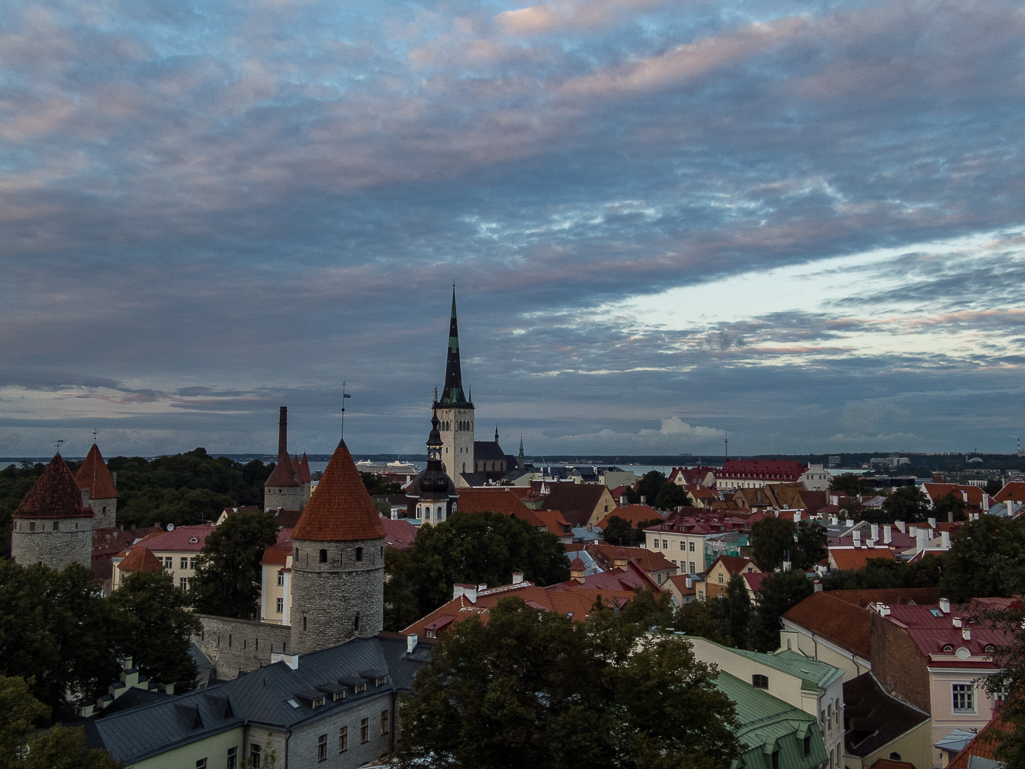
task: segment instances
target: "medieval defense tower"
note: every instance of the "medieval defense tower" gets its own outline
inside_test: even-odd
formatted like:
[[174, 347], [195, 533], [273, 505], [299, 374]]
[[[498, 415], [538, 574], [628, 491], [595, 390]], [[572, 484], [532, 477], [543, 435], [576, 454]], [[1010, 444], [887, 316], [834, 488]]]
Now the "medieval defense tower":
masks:
[[465, 395], [462, 386], [455, 293], [453, 288], [452, 304], [444, 388], [437, 406], [437, 414], [442, 447], [441, 461], [443, 470], [459, 485], [465, 485], [460, 474], [474, 472], [474, 406]]
[[95, 529], [115, 526], [117, 505], [119, 496], [114, 480], [105, 463], [102, 455], [96, 443], [94, 443], [75, 478], [80, 489], [88, 492], [88, 504], [96, 517], [93, 524]]
[[71, 563], [79, 563], [86, 568], [90, 568], [94, 512], [83, 500], [88, 493], [81, 490], [62, 456], [57, 453], [15, 511], [12, 517], [11, 550], [13, 561], [24, 566], [39, 563], [59, 570]]
[[334, 646], [356, 638], [374, 637], [383, 627], [383, 599], [385, 529], [343, 440], [335, 450], [315, 492], [306, 506], [293, 532], [291, 650], [303, 654]]
[[279, 435], [277, 460], [275, 468], [264, 484], [265, 501], [263, 510], [272, 512], [278, 509], [293, 510], [302, 510], [309, 497], [310, 485], [299, 477], [302, 472], [298, 462], [294, 463], [287, 450], [287, 407], [281, 406], [279, 414]]

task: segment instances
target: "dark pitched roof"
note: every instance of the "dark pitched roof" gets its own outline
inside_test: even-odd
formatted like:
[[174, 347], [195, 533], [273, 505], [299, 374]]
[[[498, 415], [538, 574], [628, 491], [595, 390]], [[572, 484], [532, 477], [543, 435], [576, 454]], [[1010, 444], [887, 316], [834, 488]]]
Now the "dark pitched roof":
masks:
[[81, 490], [59, 452], [53, 458], [14, 512], [13, 518], [60, 518], [93, 517], [92, 510], [82, 506]]
[[863, 758], [928, 720], [929, 714], [890, 696], [882, 689], [871, 672], [867, 672], [843, 684], [844, 698], [845, 752]]
[[299, 480], [303, 483], [311, 483], [312, 479], [308, 461], [307, 455], [304, 451], [300, 461], [300, 468], [301, 472]]
[[103, 499], [118, 498], [119, 495], [111, 475], [95, 442], [91, 448], [86, 458], [75, 477], [77, 483], [80, 489], [88, 489], [90, 499]]
[[343, 441], [336, 448], [317, 487], [293, 531], [293, 540], [322, 541], [347, 541], [381, 539], [385, 538], [385, 531], [379, 515], [362, 481], [349, 451]]
[[474, 441], [474, 461], [501, 461], [506, 459], [506, 455], [496, 441]]
[[286, 451], [279, 454], [276, 465], [274, 470], [265, 482], [264, 487], [298, 487], [300, 484], [295, 472], [291, 458]]
[[574, 525], [585, 525], [593, 513], [606, 489], [605, 485], [595, 484], [579, 484], [563, 482], [549, 484], [549, 494], [543, 498], [540, 507], [544, 509], [561, 511], [568, 522]]

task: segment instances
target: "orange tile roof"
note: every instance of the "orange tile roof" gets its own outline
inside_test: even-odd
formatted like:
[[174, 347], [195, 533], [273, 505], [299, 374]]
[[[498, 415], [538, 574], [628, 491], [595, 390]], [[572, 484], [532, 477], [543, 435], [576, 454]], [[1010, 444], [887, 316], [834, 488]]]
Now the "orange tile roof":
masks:
[[487, 512], [518, 515], [528, 512], [534, 512], [523, 503], [518, 495], [506, 488], [485, 489], [479, 488], [458, 489], [457, 510], [464, 513]]
[[59, 452], [53, 458], [19, 505], [13, 515], [14, 518], [60, 518], [93, 517], [92, 509], [82, 507], [81, 490]]
[[163, 564], [153, 553], [149, 548], [142, 546], [133, 548], [125, 558], [119, 563], [118, 568], [123, 572], [130, 572], [153, 571], [159, 570], [163, 568]]
[[994, 761], [996, 757], [995, 753], [1000, 743], [1001, 733], [1006, 732], [1013, 733], [1016, 729], [1013, 721], [1004, 719], [1001, 712], [997, 712], [991, 720], [963, 750], [947, 764], [947, 769], [969, 769], [973, 766], [979, 764], [973, 759], [978, 758]]
[[1020, 501], [1025, 501], [1025, 482], [1017, 481], [1013, 481], [1006, 484], [993, 498], [997, 503], [1003, 503], [1009, 500]]
[[538, 510], [531, 511], [534, 517], [543, 523], [549, 532], [559, 537], [571, 532], [571, 524], [567, 522], [561, 512], [556, 510]]
[[292, 546], [292, 529], [283, 528], [278, 530], [275, 543], [266, 548], [262, 559], [260, 565], [279, 565], [284, 566], [287, 562], [287, 556], [291, 554]]
[[80, 489], [89, 489], [89, 499], [105, 499], [118, 498], [119, 495], [111, 475], [96, 444], [94, 443], [81, 467], [76, 475], [75, 479]]
[[870, 659], [871, 651], [870, 635], [871, 615], [870, 610], [845, 601], [833, 593], [845, 591], [816, 592], [783, 614], [783, 618], [826, 638], [837, 644], [854, 652], [866, 659]]
[[312, 477], [308, 461], [307, 454], [304, 452], [300, 461], [301, 474], [299, 479], [301, 483], [312, 483]]
[[962, 499], [967, 496], [966, 504], [973, 506], [981, 506], [983, 499], [983, 489], [975, 486], [943, 483], [924, 483], [923, 486], [931, 500], [935, 502], [948, 494], [952, 494], [956, 499]]
[[385, 538], [385, 531], [379, 515], [361, 479], [350, 453], [343, 440], [335, 450], [326, 468], [315, 493], [305, 508], [293, 532], [293, 540], [320, 541], [353, 541]]
[[892, 551], [887, 546], [871, 548], [866, 547], [849, 549], [843, 548], [829, 548], [829, 557], [836, 563], [837, 570], [845, 571], [850, 570], [858, 570], [864, 568], [870, 559], [875, 559], [879, 558], [892, 561], [896, 560]]
[[603, 568], [612, 568], [617, 558], [631, 560], [647, 573], [669, 570], [673, 571], [678, 570], [678, 566], [674, 564], [663, 555], [661, 551], [656, 552], [642, 548], [628, 548], [605, 544], [591, 544], [586, 547], [587, 552], [592, 553]]
[[276, 465], [274, 470], [265, 482], [264, 487], [295, 487], [300, 485], [298, 480], [290, 457], [286, 451], [279, 454]]
[[752, 564], [752, 560], [744, 557], [725, 555], [719, 555], [708, 569], [709, 573], [716, 563], [721, 562], [728, 574], [732, 575], [740, 573], [746, 567], [750, 564]]

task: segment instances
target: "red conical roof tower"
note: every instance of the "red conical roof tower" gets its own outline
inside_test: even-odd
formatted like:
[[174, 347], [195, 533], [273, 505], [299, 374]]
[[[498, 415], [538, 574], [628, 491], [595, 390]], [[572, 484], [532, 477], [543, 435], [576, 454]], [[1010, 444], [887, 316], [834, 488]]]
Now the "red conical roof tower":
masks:
[[81, 490], [62, 457], [58, 452], [53, 458], [13, 514], [13, 518], [60, 518], [93, 517], [92, 509], [82, 506]]
[[89, 499], [105, 499], [118, 498], [119, 495], [111, 475], [97, 446], [94, 442], [84, 462], [75, 477], [76, 482], [80, 489], [89, 491]]
[[385, 531], [379, 515], [361, 479], [350, 453], [343, 440], [335, 450], [310, 501], [306, 506], [293, 532], [292, 540], [323, 541], [352, 541], [385, 538]]

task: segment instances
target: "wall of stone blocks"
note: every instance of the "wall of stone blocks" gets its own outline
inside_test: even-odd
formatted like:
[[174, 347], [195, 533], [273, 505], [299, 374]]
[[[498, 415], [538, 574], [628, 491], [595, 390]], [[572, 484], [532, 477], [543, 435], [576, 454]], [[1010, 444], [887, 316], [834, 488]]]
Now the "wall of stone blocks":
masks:
[[[296, 555], [293, 559], [291, 583], [293, 642], [296, 652], [303, 654], [337, 645], [357, 637], [374, 637], [383, 627], [383, 539], [346, 542], [295, 541]], [[357, 563], [355, 556], [356, 548], [362, 548], [363, 559]], [[326, 561], [320, 562], [320, 550], [326, 551]], [[354, 625], [357, 612], [359, 616], [359, 629]]]
[[[25, 519], [17, 518], [12, 520], [11, 549], [13, 560], [20, 565], [26, 566], [40, 562], [54, 569], [60, 569], [71, 563], [78, 563], [87, 568], [91, 567], [92, 518], [84, 517], [65, 519]], [[57, 531], [52, 530], [55, 522], [60, 526]]]
[[89, 504], [95, 515], [93, 526], [95, 528], [114, 527], [116, 523], [117, 498], [109, 498], [107, 499], [90, 499]]
[[[377, 697], [370, 697], [366, 701], [340, 711], [295, 730], [289, 742], [288, 753], [288, 769], [348, 769], [358, 767], [392, 751], [394, 747], [395, 696], [390, 690]], [[341, 726], [348, 728], [348, 749], [341, 754], [338, 750], [338, 733]], [[318, 740], [321, 735], [327, 735], [327, 759], [323, 763], [318, 760]], [[389, 711], [389, 732], [384, 735], [380, 735], [380, 718], [382, 709]], [[360, 742], [360, 728], [362, 718], [368, 719], [369, 739], [365, 744]]]
[[883, 688], [926, 712], [931, 712], [930, 687], [926, 660], [908, 634], [893, 623], [873, 612], [871, 619], [871, 637], [872, 671]]
[[241, 672], [249, 672], [270, 663], [272, 651], [292, 653], [291, 630], [289, 626], [266, 624], [261, 622], [203, 615], [198, 615], [203, 625], [201, 633], [193, 639], [215, 665], [217, 678], [221, 680], [235, 679]]
[[295, 487], [265, 487], [265, 511], [274, 511], [280, 508], [288, 510], [301, 510], [304, 506], [303, 492], [301, 486]]

